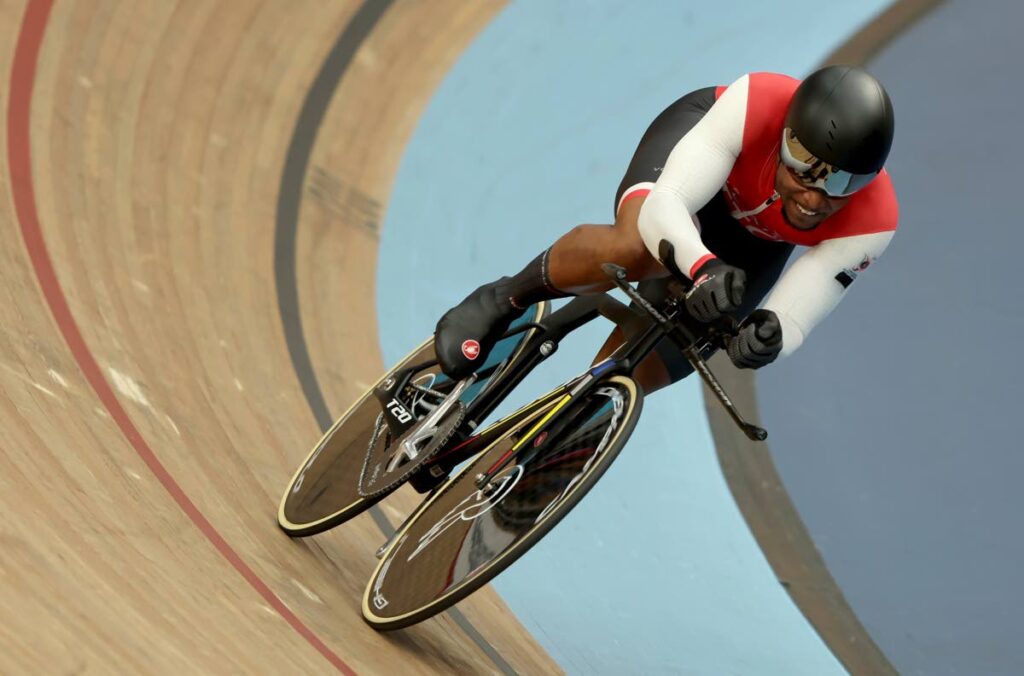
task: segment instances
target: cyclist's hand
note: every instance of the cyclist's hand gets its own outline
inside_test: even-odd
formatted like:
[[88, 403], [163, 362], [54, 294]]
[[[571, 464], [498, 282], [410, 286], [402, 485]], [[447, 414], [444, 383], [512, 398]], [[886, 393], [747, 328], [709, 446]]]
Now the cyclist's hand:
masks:
[[738, 368], [756, 369], [775, 361], [782, 348], [782, 332], [780, 323], [776, 314], [769, 310], [760, 309], [754, 311], [742, 324], [738, 333], [729, 343], [727, 353], [731, 360]]
[[711, 259], [698, 268], [694, 276], [694, 284], [685, 297], [685, 303], [690, 314], [701, 322], [709, 322], [726, 313], [732, 312], [740, 307], [745, 289], [745, 273], [740, 269], [729, 265], [718, 259]]

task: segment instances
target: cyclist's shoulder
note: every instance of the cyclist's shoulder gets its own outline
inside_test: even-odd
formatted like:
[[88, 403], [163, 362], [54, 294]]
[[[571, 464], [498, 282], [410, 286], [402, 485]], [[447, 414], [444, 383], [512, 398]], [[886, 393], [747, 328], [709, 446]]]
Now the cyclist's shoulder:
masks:
[[747, 73], [738, 79], [735, 84], [743, 84], [747, 89], [749, 103], [766, 104], [787, 107], [801, 80], [780, 73], [759, 71]]
[[744, 146], [748, 150], [763, 143], [774, 144], [781, 129], [788, 105], [800, 81], [784, 74], [769, 72], [751, 72], [742, 76], [727, 87], [718, 87], [717, 98], [721, 98], [727, 89], [741, 88], [745, 108], [743, 112], [744, 132]]
[[884, 168], [877, 178], [853, 196], [845, 207], [828, 219], [830, 237], [846, 237], [864, 234], [871, 234], [896, 231], [899, 223], [899, 205], [895, 189], [890, 175]]
[[728, 89], [732, 87], [740, 87], [746, 90], [748, 103], [776, 103], [786, 106], [801, 81], [785, 74], [763, 71], [747, 72], [729, 84], [716, 87], [716, 97], [720, 97]]

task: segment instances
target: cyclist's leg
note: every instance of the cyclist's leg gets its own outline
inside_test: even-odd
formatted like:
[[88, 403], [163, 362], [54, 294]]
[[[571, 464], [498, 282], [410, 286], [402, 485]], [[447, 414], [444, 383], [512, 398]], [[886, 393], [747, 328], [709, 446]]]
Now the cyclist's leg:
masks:
[[444, 372], [456, 380], [468, 375], [486, 358], [494, 343], [523, 309], [536, 302], [586, 292], [605, 291], [613, 286], [600, 267], [602, 263], [615, 263], [625, 268], [630, 280], [648, 279], [662, 273], [664, 269], [647, 250], [640, 236], [637, 221], [644, 196], [657, 177], [667, 157], [680, 138], [695, 125], [713, 104], [715, 89], [707, 88], [684, 96], [660, 114], [644, 134], [616, 195], [616, 219], [613, 225], [580, 225], [564, 235], [550, 248], [536, 257], [518, 273], [481, 286], [443, 316], [435, 329], [435, 349]]
[[538, 301], [567, 295], [608, 290], [613, 286], [599, 266], [603, 263], [615, 263], [626, 268], [629, 280], [636, 281], [656, 277], [664, 273], [664, 268], [648, 251], [639, 233], [638, 218], [643, 201], [660, 174], [669, 154], [681, 138], [698, 123], [715, 102], [715, 88], [705, 88], [685, 95], [665, 109], [649, 126], [640, 141], [615, 195], [615, 219], [612, 225], [586, 224], [577, 226], [557, 240], [550, 248], [538, 256], [501, 288], [514, 298], [516, 306], [524, 306]]
[[614, 263], [626, 269], [629, 281], [637, 281], [651, 278], [664, 273], [664, 268], [648, 251], [639, 233], [638, 218], [645, 196], [625, 202], [616, 215], [615, 222], [611, 225], [582, 224], [575, 227], [563, 236], [546, 252], [549, 263], [549, 278], [551, 285], [572, 294], [596, 293], [610, 290], [613, 285], [599, 266], [603, 263]]

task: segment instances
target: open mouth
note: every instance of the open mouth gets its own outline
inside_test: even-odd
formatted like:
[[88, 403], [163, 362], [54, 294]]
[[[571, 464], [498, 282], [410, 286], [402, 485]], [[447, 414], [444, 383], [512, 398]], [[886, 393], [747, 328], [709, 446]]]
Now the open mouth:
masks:
[[802, 215], [810, 217], [817, 216], [820, 212], [808, 209], [804, 207], [797, 202], [794, 203], [797, 209]]

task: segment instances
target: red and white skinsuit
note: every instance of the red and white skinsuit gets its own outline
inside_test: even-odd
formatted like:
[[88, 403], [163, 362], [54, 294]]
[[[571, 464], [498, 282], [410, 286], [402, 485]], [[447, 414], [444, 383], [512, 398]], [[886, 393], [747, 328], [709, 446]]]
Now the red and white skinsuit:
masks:
[[898, 205], [891, 179], [884, 169], [874, 181], [850, 197], [845, 206], [811, 230], [797, 230], [783, 218], [782, 203], [774, 187], [785, 115], [799, 80], [773, 73], [746, 74], [728, 87], [718, 87], [716, 102], [704, 116], [674, 147], [656, 183], [632, 186], [619, 203], [638, 191], [650, 191], [639, 217], [640, 234], [651, 253], [657, 258], [659, 242], [667, 240], [674, 245], [677, 267], [690, 274], [712, 255], [702, 242], [695, 213], [722, 190], [735, 218], [757, 237], [810, 247], [785, 271], [761, 306], [776, 313], [782, 326], [783, 356], [792, 353], [804, 340], [807, 334], [836, 307], [850, 283], [884, 251], [897, 229]]

